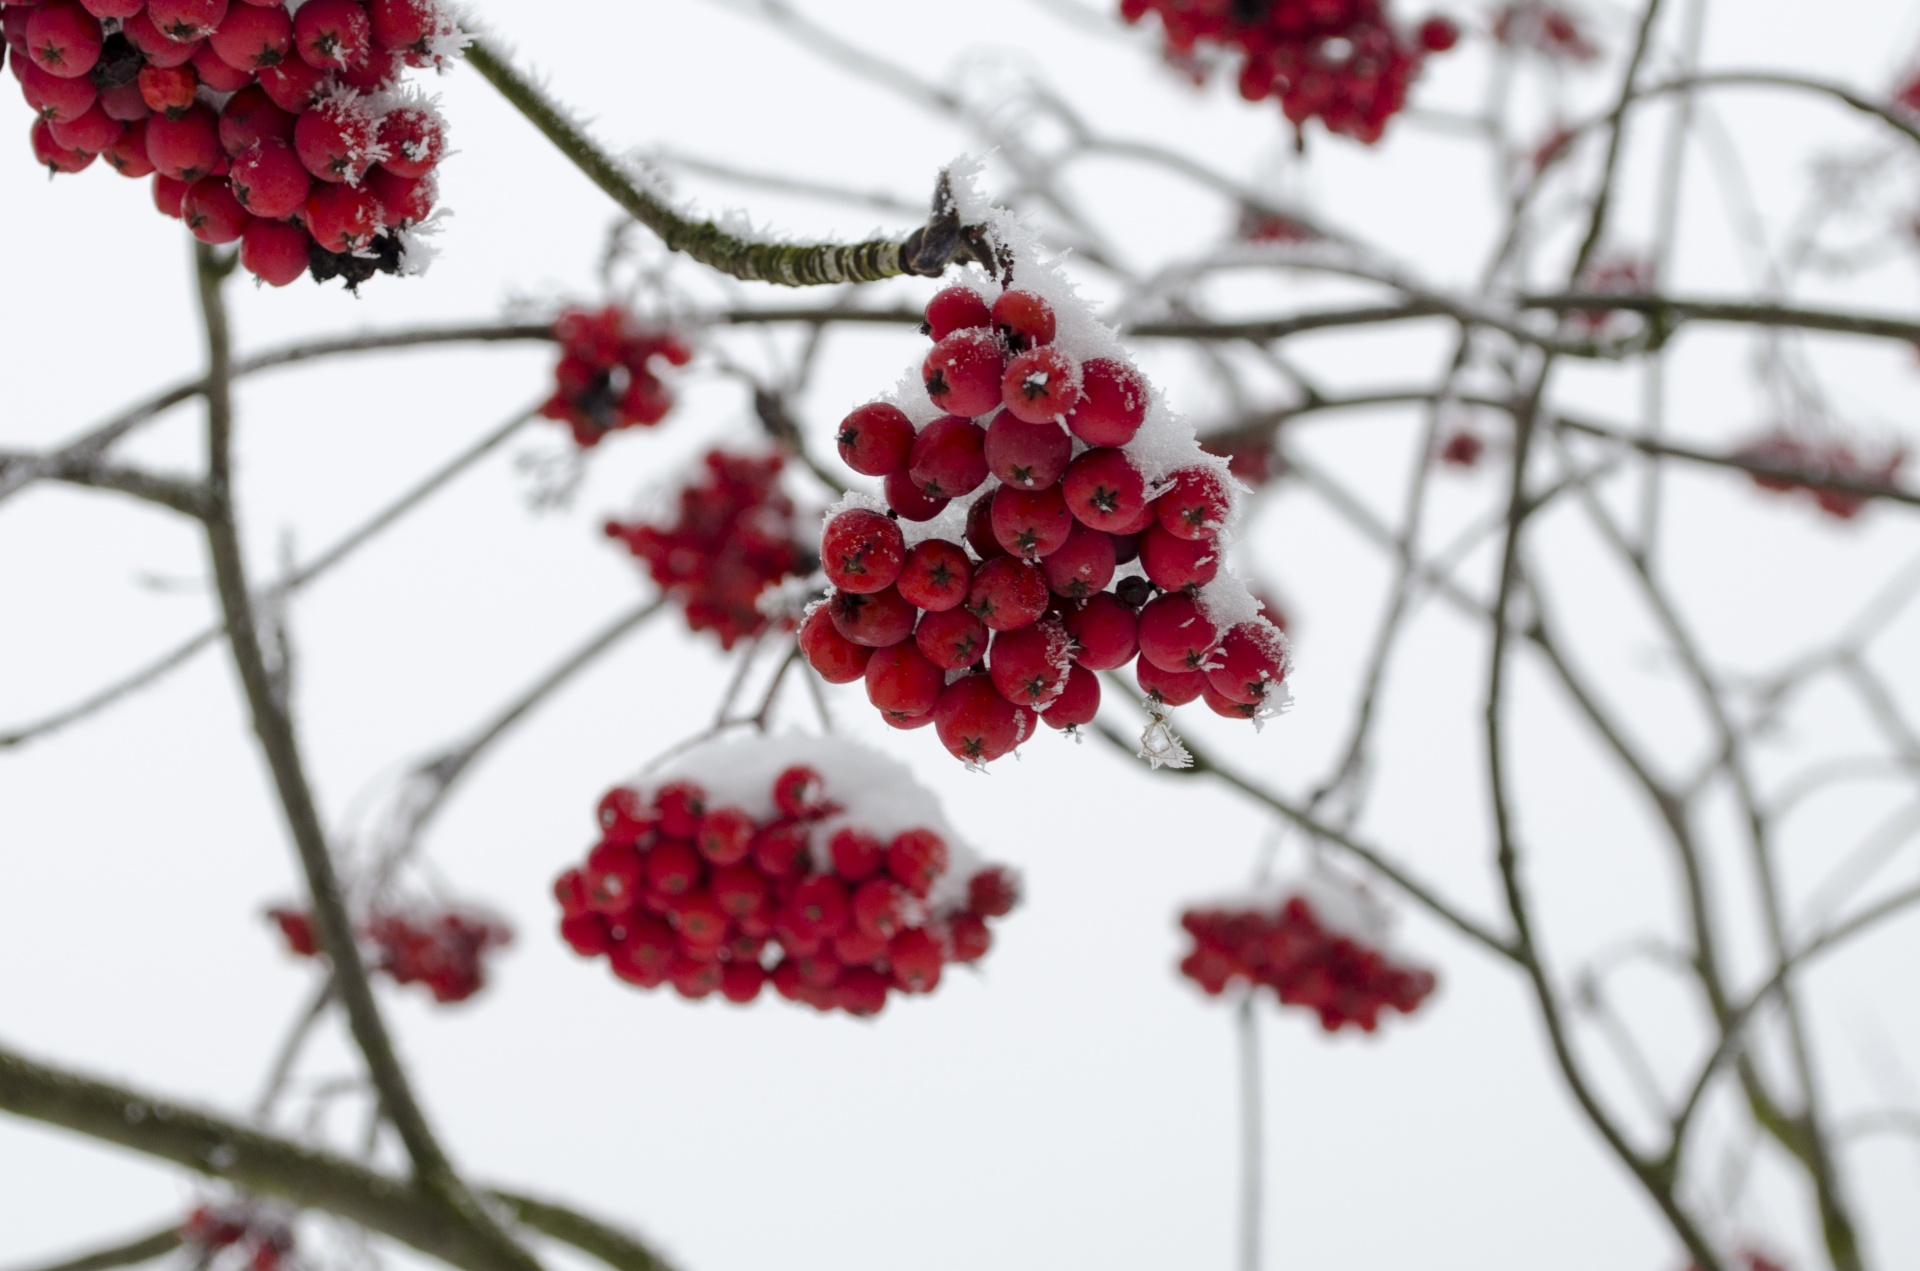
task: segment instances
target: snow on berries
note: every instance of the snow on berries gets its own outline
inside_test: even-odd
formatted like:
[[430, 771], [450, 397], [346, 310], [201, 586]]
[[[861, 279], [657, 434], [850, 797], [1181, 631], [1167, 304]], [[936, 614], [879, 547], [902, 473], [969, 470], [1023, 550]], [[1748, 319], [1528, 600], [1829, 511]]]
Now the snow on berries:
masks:
[[1282, 1004], [1313, 1010], [1328, 1033], [1350, 1025], [1373, 1032], [1384, 1008], [1410, 1015], [1432, 993], [1436, 982], [1432, 972], [1400, 962], [1384, 944], [1385, 914], [1357, 884], [1316, 873], [1273, 892], [1188, 909], [1180, 921], [1195, 943], [1180, 964], [1180, 972], [1212, 996], [1220, 996], [1231, 985], [1271, 989]]
[[1410, 33], [1393, 24], [1385, 12], [1385, 0], [1254, 0], [1250, 2], [1196, 4], [1188, 0], [1121, 0], [1120, 13], [1127, 22], [1138, 23], [1150, 12], [1159, 15], [1169, 59], [1180, 65], [1198, 65], [1194, 53], [1199, 46], [1224, 46], [1239, 54], [1238, 89], [1248, 101], [1276, 98], [1288, 120], [1297, 127], [1316, 116], [1331, 131], [1370, 144], [1380, 139], [1390, 118], [1404, 107], [1409, 89], [1427, 54], [1449, 51], [1458, 41], [1459, 29], [1444, 17], [1429, 17]]
[[1875, 457], [1866, 455], [1847, 440], [1801, 434], [1782, 428], [1778, 428], [1736, 450], [1736, 457], [1750, 462], [1807, 473], [1805, 479], [1757, 472], [1750, 474], [1755, 484], [1773, 493], [1810, 495], [1821, 512], [1838, 520], [1852, 520], [1869, 501], [1865, 495], [1821, 484], [1821, 478], [1842, 480], [1861, 485], [1896, 490], [1898, 476], [1908, 457], [1904, 447], [1895, 447]]
[[771, 619], [756, 604], [766, 588], [813, 569], [809, 551], [799, 543], [793, 503], [779, 487], [785, 460], [777, 453], [747, 455], [715, 450], [705, 455], [701, 472], [677, 493], [677, 517], [669, 523], [607, 521], [604, 531], [645, 563], [656, 585], [682, 608], [690, 630], [714, 632], [724, 649], [767, 628]]
[[[1061, 731], [1085, 726], [1098, 712], [1102, 687], [1094, 673], [1137, 665], [1135, 679], [1158, 725], [1167, 708], [1198, 700], [1225, 717], [1263, 720], [1289, 705], [1287, 641], [1224, 561], [1240, 488], [1227, 461], [1203, 451], [1189, 427], [1171, 414], [1121, 346], [1009, 222], [997, 231], [1015, 245], [1012, 286], [1000, 286], [980, 271], [934, 295], [924, 311], [933, 348], [893, 395], [852, 409], [837, 434], [841, 457], [857, 472], [884, 480], [883, 497], [850, 494], [827, 513], [820, 560], [831, 590], [804, 618], [800, 646], [816, 672], [833, 684], [860, 681], [887, 723], [905, 730], [931, 725], [951, 754], [981, 766], [1015, 750], [1043, 723]], [[1143, 754], [1154, 761], [1180, 762], [1177, 744]]]
[[196, 1266], [215, 1271], [288, 1271], [293, 1266], [296, 1243], [292, 1210], [281, 1204], [248, 1198], [223, 1202], [207, 1201], [194, 1206], [177, 1230], [180, 1241]]
[[[440, 1004], [463, 1002], [486, 986], [486, 954], [511, 943], [512, 931], [502, 920], [475, 910], [424, 904], [374, 907], [356, 928], [360, 940], [368, 951], [367, 968], [402, 985], [423, 984]], [[310, 912], [295, 907], [274, 907], [267, 915], [277, 925], [289, 951], [300, 957], [313, 958], [322, 954]]]
[[946, 825], [933, 798], [898, 763], [837, 738], [754, 736], [706, 742], [651, 776], [609, 791], [598, 806], [599, 841], [581, 862], [555, 881], [562, 939], [581, 957], [606, 958], [615, 977], [641, 988], [669, 987], [690, 1000], [717, 994], [738, 1005], [752, 1002], [766, 989], [818, 1009], [868, 1017], [882, 1011], [890, 995], [932, 993], [948, 965], [977, 962], [993, 943], [989, 922], [1009, 914], [1020, 898], [1017, 878], [1003, 867], [985, 865]]
[[435, 171], [447, 148], [445, 123], [432, 105], [401, 81], [408, 68], [439, 67], [466, 42], [448, 6], [433, 0], [0, 0], [0, 24], [23, 95], [35, 115], [28, 138], [36, 159], [55, 173], [79, 173], [100, 159], [128, 178], [151, 179], [155, 206], [209, 245], [238, 244], [239, 262], [263, 282], [281, 287], [308, 273], [318, 282], [340, 276], [352, 287], [379, 273], [418, 273], [428, 256], [417, 239], [437, 200]]
[[553, 337], [561, 347], [553, 395], [540, 407], [542, 416], [569, 425], [576, 445], [592, 448], [610, 431], [661, 423], [675, 403], [671, 390], [662, 382], [655, 359], [670, 366], [684, 366], [692, 359], [692, 348], [673, 330], [646, 326], [619, 305], [596, 310], [573, 308], [562, 311], [553, 324]]

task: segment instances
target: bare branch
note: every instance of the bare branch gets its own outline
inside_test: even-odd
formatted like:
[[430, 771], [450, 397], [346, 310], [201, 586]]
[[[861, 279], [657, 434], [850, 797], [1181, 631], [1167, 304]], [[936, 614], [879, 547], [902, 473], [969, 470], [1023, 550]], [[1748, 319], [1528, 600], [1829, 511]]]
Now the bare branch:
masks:
[[38, 1268], [31, 1271], [115, 1271], [120, 1268], [140, 1265], [162, 1257], [178, 1248], [181, 1242], [177, 1223], [170, 1223], [149, 1234], [83, 1255]]

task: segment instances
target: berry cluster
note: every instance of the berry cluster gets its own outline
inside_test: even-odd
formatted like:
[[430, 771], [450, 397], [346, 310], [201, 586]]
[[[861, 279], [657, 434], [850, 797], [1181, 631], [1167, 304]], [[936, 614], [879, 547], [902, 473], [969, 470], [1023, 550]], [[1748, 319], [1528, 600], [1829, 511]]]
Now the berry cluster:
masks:
[[1492, 25], [1492, 36], [1496, 42], [1509, 48], [1524, 49], [1556, 61], [1591, 62], [1600, 57], [1601, 49], [1587, 34], [1572, 10], [1540, 0], [1515, 0], [1497, 12]]
[[[1581, 292], [1599, 295], [1645, 296], [1652, 288], [1652, 263], [1646, 259], [1630, 255], [1612, 255], [1593, 262], [1580, 275], [1575, 288]], [[1599, 309], [1577, 311], [1571, 315], [1572, 322], [1590, 335], [1599, 335], [1609, 328], [1618, 311]]]
[[1470, 429], [1462, 428], [1448, 434], [1436, 449], [1435, 457], [1438, 462], [1447, 466], [1468, 469], [1478, 465], [1486, 450], [1486, 442], [1480, 435]]
[[0, 25], [26, 100], [36, 113], [30, 140], [37, 159], [55, 173], [77, 173], [101, 158], [127, 178], [152, 177], [155, 205], [209, 244], [239, 243], [240, 262], [259, 279], [281, 287], [310, 272], [318, 282], [340, 276], [353, 286], [377, 273], [413, 270], [408, 232], [430, 216], [436, 200], [435, 170], [446, 150], [445, 124], [431, 105], [399, 87], [406, 68], [437, 66], [464, 40], [439, 0], [0, 0]]
[[656, 356], [672, 366], [685, 366], [693, 355], [687, 343], [672, 331], [639, 327], [629, 312], [615, 305], [596, 311], [569, 308], [554, 321], [553, 334], [563, 351], [555, 370], [555, 391], [539, 412], [546, 418], [569, 424], [576, 444], [583, 448], [594, 446], [610, 431], [637, 426], [660, 424], [675, 402], [651, 363]]
[[[511, 943], [512, 932], [501, 920], [468, 910], [415, 908], [400, 910], [375, 910], [360, 926], [359, 937], [370, 948], [369, 971], [387, 975], [400, 985], [423, 984], [441, 1004], [463, 1002], [485, 987], [485, 953]], [[320, 949], [310, 913], [282, 906], [269, 911], [291, 952], [302, 957], [319, 957]]]
[[1331, 131], [1371, 144], [1381, 138], [1388, 120], [1404, 106], [1408, 90], [1426, 55], [1452, 48], [1460, 34], [1446, 18], [1429, 17], [1412, 35], [1398, 30], [1386, 17], [1383, 0], [1121, 0], [1120, 13], [1129, 22], [1139, 22], [1149, 11], [1159, 14], [1169, 52], [1185, 57], [1202, 41], [1236, 50], [1241, 55], [1238, 89], [1249, 102], [1276, 97], [1287, 119], [1297, 127], [1316, 116]]
[[285, 1217], [256, 1203], [239, 1202], [226, 1204], [208, 1203], [196, 1206], [178, 1228], [179, 1239], [194, 1257], [196, 1266], [207, 1267], [216, 1264], [254, 1271], [285, 1271], [293, 1262], [295, 1237], [292, 1225]]
[[1232, 981], [1272, 988], [1280, 1002], [1317, 1011], [1322, 1027], [1330, 1032], [1351, 1024], [1371, 1033], [1384, 1007], [1411, 1014], [1433, 990], [1436, 978], [1426, 970], [1397, 964], [1367, 937], [1333, 925], [1326, 916], [1338, 905], [1322, 895], [1319, 905], [1296, 893], [1277, 905], [1244, 905], [1195, 908], [1183, 914], [1180, 923], [1195, 939], [1195, 948], [1180, 963], [1180, 971], [1210, 995], [1221, 995]]
[[1753, 472], [1752, 480], [1763, 489], [1780, 493], [1802, 492], [1811, 496], [1823, 513], [1841, 520], [1853, 520], [1869, 500], [1863, 495], [1820, 484], [1820, 478], [1835, 478], [1863, 485], [1897, 488], [1896, 479], [1908, 456], [1904, 448], [1896, 448], [1877, 460], [1865, 458], [1844, 440], [1803, 437], [1781, 428], [1735, 451], [1738, 458], [1775, 467], [1793, 469], [1809, 474], [1804, 479]]
[[563, 940], [584, 957], [606, 957], [616, 977], [644, 989], [668, 985], [693, 1000], [718, 992], [732, 1003], [751, 1003], [768, 983], [782, 996], [823, 1010], [873, 1016], [892, 993], [929, 993], [939, 985], [944, 964], [978, 961], [992, 945], [987, 920], [1004, 916], [1018, 903], [1017, 883], [1004, 868], [981, 868], [951, 835], [928, 827], [938, 814], [899, 766], [839, 741], [756, 738], [713, 746], [679, 764], [678, 771], [701, 774], [612, 789], [598, 805], [600, 840], [579, 867], [566, 870], [555, 883]]
[[921, 367], [929, 418], [919, 428], [901, 405], [876, 400], [849, 413], [838, 436], [840, 455], [856, 472], [884, 479], [885, 502], [852, 495], [830, 514], [821, 543], [821, 567], [834, 589], [806, 615], [799, 640], [813, 668], [830, 683], [864, 680], [869, 699], [895, 728], [935, 727], [944, 746], [967, 763], [984, 764], [1013, 751], [1040, 721], [1063, 731], [1092, 722], [1101, 702], [1097, 673], [1136, 664], [1138, 686], [1157, 705], [1178, 706], [1202, 698], [1221, 716], [1258, 719], [1285, 708], [1288, 646], [1236, 578], [1223, 570], [1222, 536], [1233, 510], [1235, 489], [1226, 464], [1174, 430], [1165, 413], [1149, 427], [1152, 391], [1115, 342], [1080, 308], [1070, 314], [1082, 331], [1060, 330], [1054, 306], [1031, 290], [1005, 290], [990, 302], [977, 290], [958, 285], [935, 294], [925, 312], [934, 345]]
[[669, 525], [608, 521], [604, 533], [620, 541], [647, 566], [656, 584], [680, 604], [692, 631], [714, 631], [724, 649], [766, 628], [770, 619], [755, 603], [765, 588], [813, 568], [807, 552], [797, 540], [794, 507], [778, 484], [785, 464], [781, 455], [749, 456], [715, 450], [705, 455], [703, 479], [687, 484], [678, 494], [678, 519]]

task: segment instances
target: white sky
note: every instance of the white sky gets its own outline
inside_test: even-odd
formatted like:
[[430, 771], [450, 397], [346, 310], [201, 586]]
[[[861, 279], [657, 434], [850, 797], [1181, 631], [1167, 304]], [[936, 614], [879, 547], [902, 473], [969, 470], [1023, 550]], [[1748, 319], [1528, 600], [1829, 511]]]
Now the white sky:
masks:
[[[521, 935], [484, 998], [453, 1012], [387, 994], [402, 1049], [456, 1156], [476, 1177], [570, 1198], [655, 1238], [690, 1271], [782, 1265], [881, 1268], [1227, 1267], [1231, 1257], [1236, 1127], [1230, 1013], [1176, 978], [1178, 906], [1244, 879], [1267, 827], [1231, 796], [1046, 736], [984, 780], [959, 770], [926, 732], [895, 740], [850, 689], [835, 697], [845, 728], [910, 763], [972, 843], [1026, 870], [1031, 893], [982, 969], [866, 1024], [766, 1001], [747, 1011], [630, 991], [572, 958], [551, 934], [550, 878], [589, 844], [591, 806], [606, 785], [706, 722], [726, 676], [713, 648], [656, 626], [557, 700], [493, 755], [433, 833], [432, 856], [457, 891], [511, 915]], [[224, 662], [207, 656], [98, 723], [0, 759], [0, 1037], [12, 1047], [230, 1110], [244, 1109], [312, 974], [279, 954], [257, 911], [296, 892], [295, 869]], [[1312, 1022], [1267, 1009], [1269, 1266], [1679, 1267], [1676, 1246], [1561, 1090], [1520, 980], [1412, 912], [1398, 938], [1442, 975], [1431, 1005], [1373, 1038], [1324, 1039]], [[701, 450], [753, 427], [737, 385], [696, 375], [665, 427], [609, 442], [570, 512], [532, 515], [514, 458], [500, 455], [295, 605], [303, 736], [329, 824], [349, 830], [403, 763], [455, 738], [642, 592], [596, 526]], [[919, 198], [970, 138], [715, 5], [489, 0], [480, 10], [608, 139]], [[98, 171], [48, 184], [24, 150], [28, 110], [9, 89], [0, 110], [21, 141], [0, 168], [9, 249], [0, 279], [0, 447], [50, 445], [200, 364], [184, 243], [139, 186]], [[263, 377], [242, 390], [241, 501], [256, 570], [266, 574], [284, 539], [310, 553], [544, 389], [549, 351], [505, 348], [390, 356]], [[588, 296], [611, 207], [465, 69], [440, 83], [459, 153], [445, 165], [446, 253], [425, 281], [375, 280], [357, 301], [333, 289], [235, 290], [242, 348], [348, 329], [486, 317], [510, 301]], [[0, 510], [0, 725], [48, 710], [198, 628], [209, 613], [200, 543], [188, 529], [116, 498], [40, 488]], [[1669, 575], [1693, 618], [1734, 665], [1757, 670], [1817, 641], [1914, 552], [1914, 517], [1885, 511], [1845, 528], [1715, 474], [1675, 480]], [[1090, 34], [1025, 0], [945, 6], [838, 0], [809, 9], [858, 42], [942, 76], [976, 47], [1017, 50], [1103, 129], [1160, 140], [1249, 179], [1286, 149], [1275, 109], [1183, 87], [1139, 39]], [[1516, 726], [1531, 874], [1561, 968], [1672, 916], [1668, 871], [1640, 808], [1531, 668]], [[1478, 915], [1497, 912], [1479, 773], [1480, 633], [1429, 606], [1397, 661], [1369, 835]], [[1308, 788], [1339, 744], [1387, 571], [1310, 496], [1290, 486], [1251, 525], [1246, 550], [1300, 614], [1298, 709], [1258, 739], [1204, 722], [1193, 730], [1287, 792]], [[1319, 137], [1289, 188], [1442, 282], [1465, 284], [1490, 231], [1487, 171], [1459, 139], [1402, 124], [1377, 151]], [[0, 1119], [0, 1266], [79, 1247], [177, 1215], [194, 1191], [179, 1174], [27, 1123]], [[1642, 735], [1683, 755], [1702, 734], [1621, 577], [1570, 517], [1543, 529], [1561, 622]], [[1813, 975], [1824, 1066], [1848, 1111], [1914, 1101], [1920, 1037], [1908, 975], [1920, 943], [1908, 930]], [[1890, 81], [1919, 33], [1909, 4], [1748, 0], [1709, 6], [1707, 65], [1791, 67], [1876, 90]], [[1815, 147], [1858, 152], [1882, 141], [1840, 111], [1741, 94], [1717, 100], [1774, 232], [1792, 215]], [[1189, 254], [1224, 228], [1219, 204], [1148, 170], [1097, 161], [1074, 184], [1138, 266]], [[1693, 338], [1675, 383], [1674, 431], [1713, 444], [1755, 430], [1748, 345], [1734, 335]], [[1898, 347], [1821, 348], [1836, 403], [1870, 435], [1919, 443], [1913, 358]], [[1300, 444], [1383, 512], [1395, 507], [1415, 421], [1384, 413], [1311, 424]], [[1920, 1262], [1913, 1145], [1880, 1138], [1846, 1156], [1879, 1266]], [[921, 355], [911, 332], [837, 334], [805, 411], [818, 434]], [[1415, 380], [1443, 348], [1436, 332], [1305, 340], [1298, 351], [1336, 385]], [[1724, 295], [1748, 285], [1707, 162], [1693, 158], [1678, 285]], [[1792, 825], [1784, 870], [1799, 897], [1897, 800], [1851, 788]], [[1639, 971], [1623, 980], [1663, 1072], [1681, 1072], [1700, 1041], [1693, 1002]], [[688, 182], [688, 190], [794, 233], [864, 234], [878, 214]], [[1805, 1199], [1768, 1166], [1724, 1223], [1803, 1257]], [[1190, 362], [1150, 347], [1141, 358], [1189, 415], [1216, 421], [1225, 405]], [[1277, 313], [1352, 293], [1267, 275], [1223, 295], [1248, 312]], [[1565, 398], [1631, 422], [1637, 381], [1617, 370], [1570, 371]], [[184, 411], [142, 436], [129, 455], [181, 470], [197, 461], [197, 417]], [[1858, 713], [1832, 706], [1795, 716], [1790, 741], [1843, 752], [1865, 731]], [[1501, 476], [1444, 479], [1435, 521], [1463, 526], [1499, 496]], [[1440, 63], [1415, 100], [1472, 104], [1483, 62], [1471, 52]], [[1920, 621], [1910, 612], [1879, 650], [1914, 707]], [[1845, 294], [1882, 311], [1912, 310], [1905, 265]], [[302, 1070], [314, 1079], [355, 1071], [342, 1035], [328, 1030]], [[1629, 179], [1624, 222], [1649, 224], [1647, 183]], [[906, 304], [932, 292], [918, 281], [881, 289]], [[1617, 1069], [1599, 1062], [1610, 1095], [1632, 1102]], [[558, 454], [552, 431], [509, 448]]]

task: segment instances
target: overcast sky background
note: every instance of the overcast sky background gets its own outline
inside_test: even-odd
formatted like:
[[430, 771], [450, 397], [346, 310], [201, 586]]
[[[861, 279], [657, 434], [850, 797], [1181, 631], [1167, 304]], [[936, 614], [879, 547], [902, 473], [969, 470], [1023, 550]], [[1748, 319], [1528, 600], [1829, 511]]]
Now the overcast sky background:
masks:
[[[1237, 1116], [1230, 1012], [1176, 978], [1178, 907], [1243, 881], [1269, 826], [1214, 787], [1156, 779], [1108, 750], [1042, 737], [984, 779], [960, 770], [928, 734], [889, 735], [851, 689], [834, 695], [841, 725], [912, 764], [975, 846], [1026, 871], [1031, 893], [980, 970], [864, 1023], [767, 1000], [746, 1011], [630, 991], [558, 945], [547, 885], [588, 846], [599, 792], [708, 720], [727, 672], [714, 648], [658, 623], [567, 691], [490, 757], [429, 841], [455, 891], [511, 916], [521, 935], [485, 996], [455, 1011], [385, 994], [402, 1049], [453, 1152], [474, 1177], [565, 1197], [644, 1232], [692, 1271], [784, 1265], [883, 1268], [1229, 1267]], [[207, 655], [103, 719], [0, 760], [0, 1039], [29, 1053], [235, 1112], [246, 1108], [314, 973], [281, 954], [258, 912], [299, 884], [225, 661]], [[1442, 977], [1430, 1006], [1373, 1037], [1324, 1038], [1310, 1021], [1264, 1008], [1271, 1267], [1680, 1268], [1685, 1259], [1550, 1071], [1525, 985], [1439, 926], [1408, 911], [1398, 941]], [[753, 430], [739, 386], [695, 372], [665, 427], [609, 441], [569, 511], [533, 514], [520, 458], [563, 454], [556, 430], [537, 426], [294, 606], [302, 731], [328, 823], [348, 833], [402, 765], [457, 738], [644, 591], [635, 569], [596, 529], [705, 448]], [[650, 1], [487, 0], [480, 12], [613, 141], [924, 199], [937, 169], [973, 139], [717, 5]], [[186, 243], [137, 185], [100, 170], [48, 183], [25, 149], [28, 110], [9, 85], [0, 112], [19, 144], [0, 158], [0, 446], [46, 447], [201, 365]], [[444, 458], [543, 394], [550, 351], [495, 347], [336, 362], [255, 379], [240, 392], [241, 505], [255, 569], [318, 550]], [[444, 166], [445, 252], [425, 280], [376, 279], [357, 300], [334, 289], [232, 290], [242, 349], [351, 329], [490, 317], [509, 305], [595, 295], [594, 270], [614, 209], [464, 68], [439, 82], [459, 153]], [[0, 723], [39, 715], [198, 629], [211, 613], [200, 540], [187, 527], [116, 498], [43, 487], [0, 508]], [[1671, 485], [1669, 579], [1716, 649], [1755, 671], [1816, 643], [1916, 551], [1912, 512], [1876, 511], [1844, 527], [1724, 475], [1678, 474]], [[840, 0], [808, 9], [852, 39], [940, 76], [983, 47], [1034, 66], [1103, 129], [1171, 144], [1245, 179], [1271, 169], [1290, 141], [1273, 107], [1186, 85], [1158, 64], [1149, 35], [1092, 31], [1025, 0], [955, 6]], [[1531, 873], [1560, 968], [1674, 916], [1667, 871], [1644, 814], [1531, 666], [1514, 726]], [[1376, 802], [1362, 829], [1477, 915], [1498, 913], [1479, 765], [1484, 643], [1462, 619], [1424, 606], [1394, 670]], [[1265, 506], [1242, 548], [1299, 615], [1297, 710], [1258, 737], [1201, 719], [1192, 731], [1287, 792], [1307, 789], [1340, 741], [1388, 571], [1310, 495], [1290, 487]], [[1284, 179], [1324, 216], [1463, 286], [1493, 230], [1486, 166], [1457, 136], [1402, 121], [1375, 150], [1320, 136]], [[0, 1266], [19, 1264], [166, 1221], [197, 1193], [179, 1173], [24, 1122], [0, 1119]], [[1639, 734], [1685, 756], [1705, 735], [1622, 577], [1572, 516], [1542, 528], [1557, 614]], [[1890, 931], [1812, 974], [1823, 1067], [1853, 1112], [1920, 1099], [1920, 1028], [1910, 984], [1920, 936]], [[1862, 0], [1710, 4], [1707, 66], [1789, 68], [1882, 92], [1920, 37], [1914, 6]], [[1842, 110], [1744, 93], [1715, 100], [1773, 231], [1793, 215], [1815, 151], [1863, 152], [1885, 141]], [[1137, 265], [1190, 253], [1228, 228], [1219, 202], [1152, 171], [1103, 161], [1072, 179]], [[1742, 337], [1688, 336], [1671, 418], [1679, 435], [1723, 445], [1765, 422]], [[1837, 408], [1870, 436], [1919, 445], [1920, 369], [1900, 346], [1821, 343]], [[1299, 444], [1385, 513], [1396, 506], [1419, 420], [1385, 411], [1308, 425]], [[1879, 1266], [1920, 1263], [1920, 1151], [1876, 1138], [1847, 1152]], [[922, 354], [910, 331], [836, 333], [804, 411], [817, 436]], [[1798, 898], [1899, 802], [1886, 788], [1848, 788], [1790, 822], [1783, 867]], [[1445, 330], [1409, 328], [1297, 346], [1335, 385], [1415, 381], [1445, 355]], [[1677, 287], [1725, 295], [1750, 285], [1705, 155], [1692, 156]], [[1717, 1226], [1806, 1259], [1806, 1199], [1766, 1166]], [[863, 235], [881, 214], [688, 181], [686, 191], [797, 234]], [[1623, 980], [1664, 1072], [1681, 1072], [1702, 1043], [1692, 1000], [1639, 972]], [[1803, 755], [1859, 750], [1864, 717], [1826, 699], [1794, 714], [1782, 742]], [[1438, 482], [1435, 543], [1492, 505], [1505, 478], [1495, 468]], [[1147, 345], [1141, 360], [1189, 415], [1218, 420], [1226, 407], [1181, 354]], [[1569, 370], [1563, 399], [1633, 422], [1638, 382], [1627, 372]], [[182, 471], [198, 461], [198, 416], [181, 410], [126, 451]], [[1475, 103], [1485, 63], [1473, 49], [1434, 63], [1417, 102]], [[1247, 312], [1278, 313], [1352, 292], [1270, 277], [1231, 295]], [[1920, 616], [1908, 612], [1874, 655], [1920, 707]], [[1910, 266], [1833, 296], [1890, 312], [1913, 309]], [[317, 1080], [358, 1071], [340, 1031], [326, 1029], [301, 1072]], [[1623, 239], [1650, 223], [1648, 183], [1628, 179]], [[932, 283], [888, 283], [876, 297], [918, 304]], [[1632, 1099], [1617, 1070], [1597, 1059], [1610, 1094]]]

